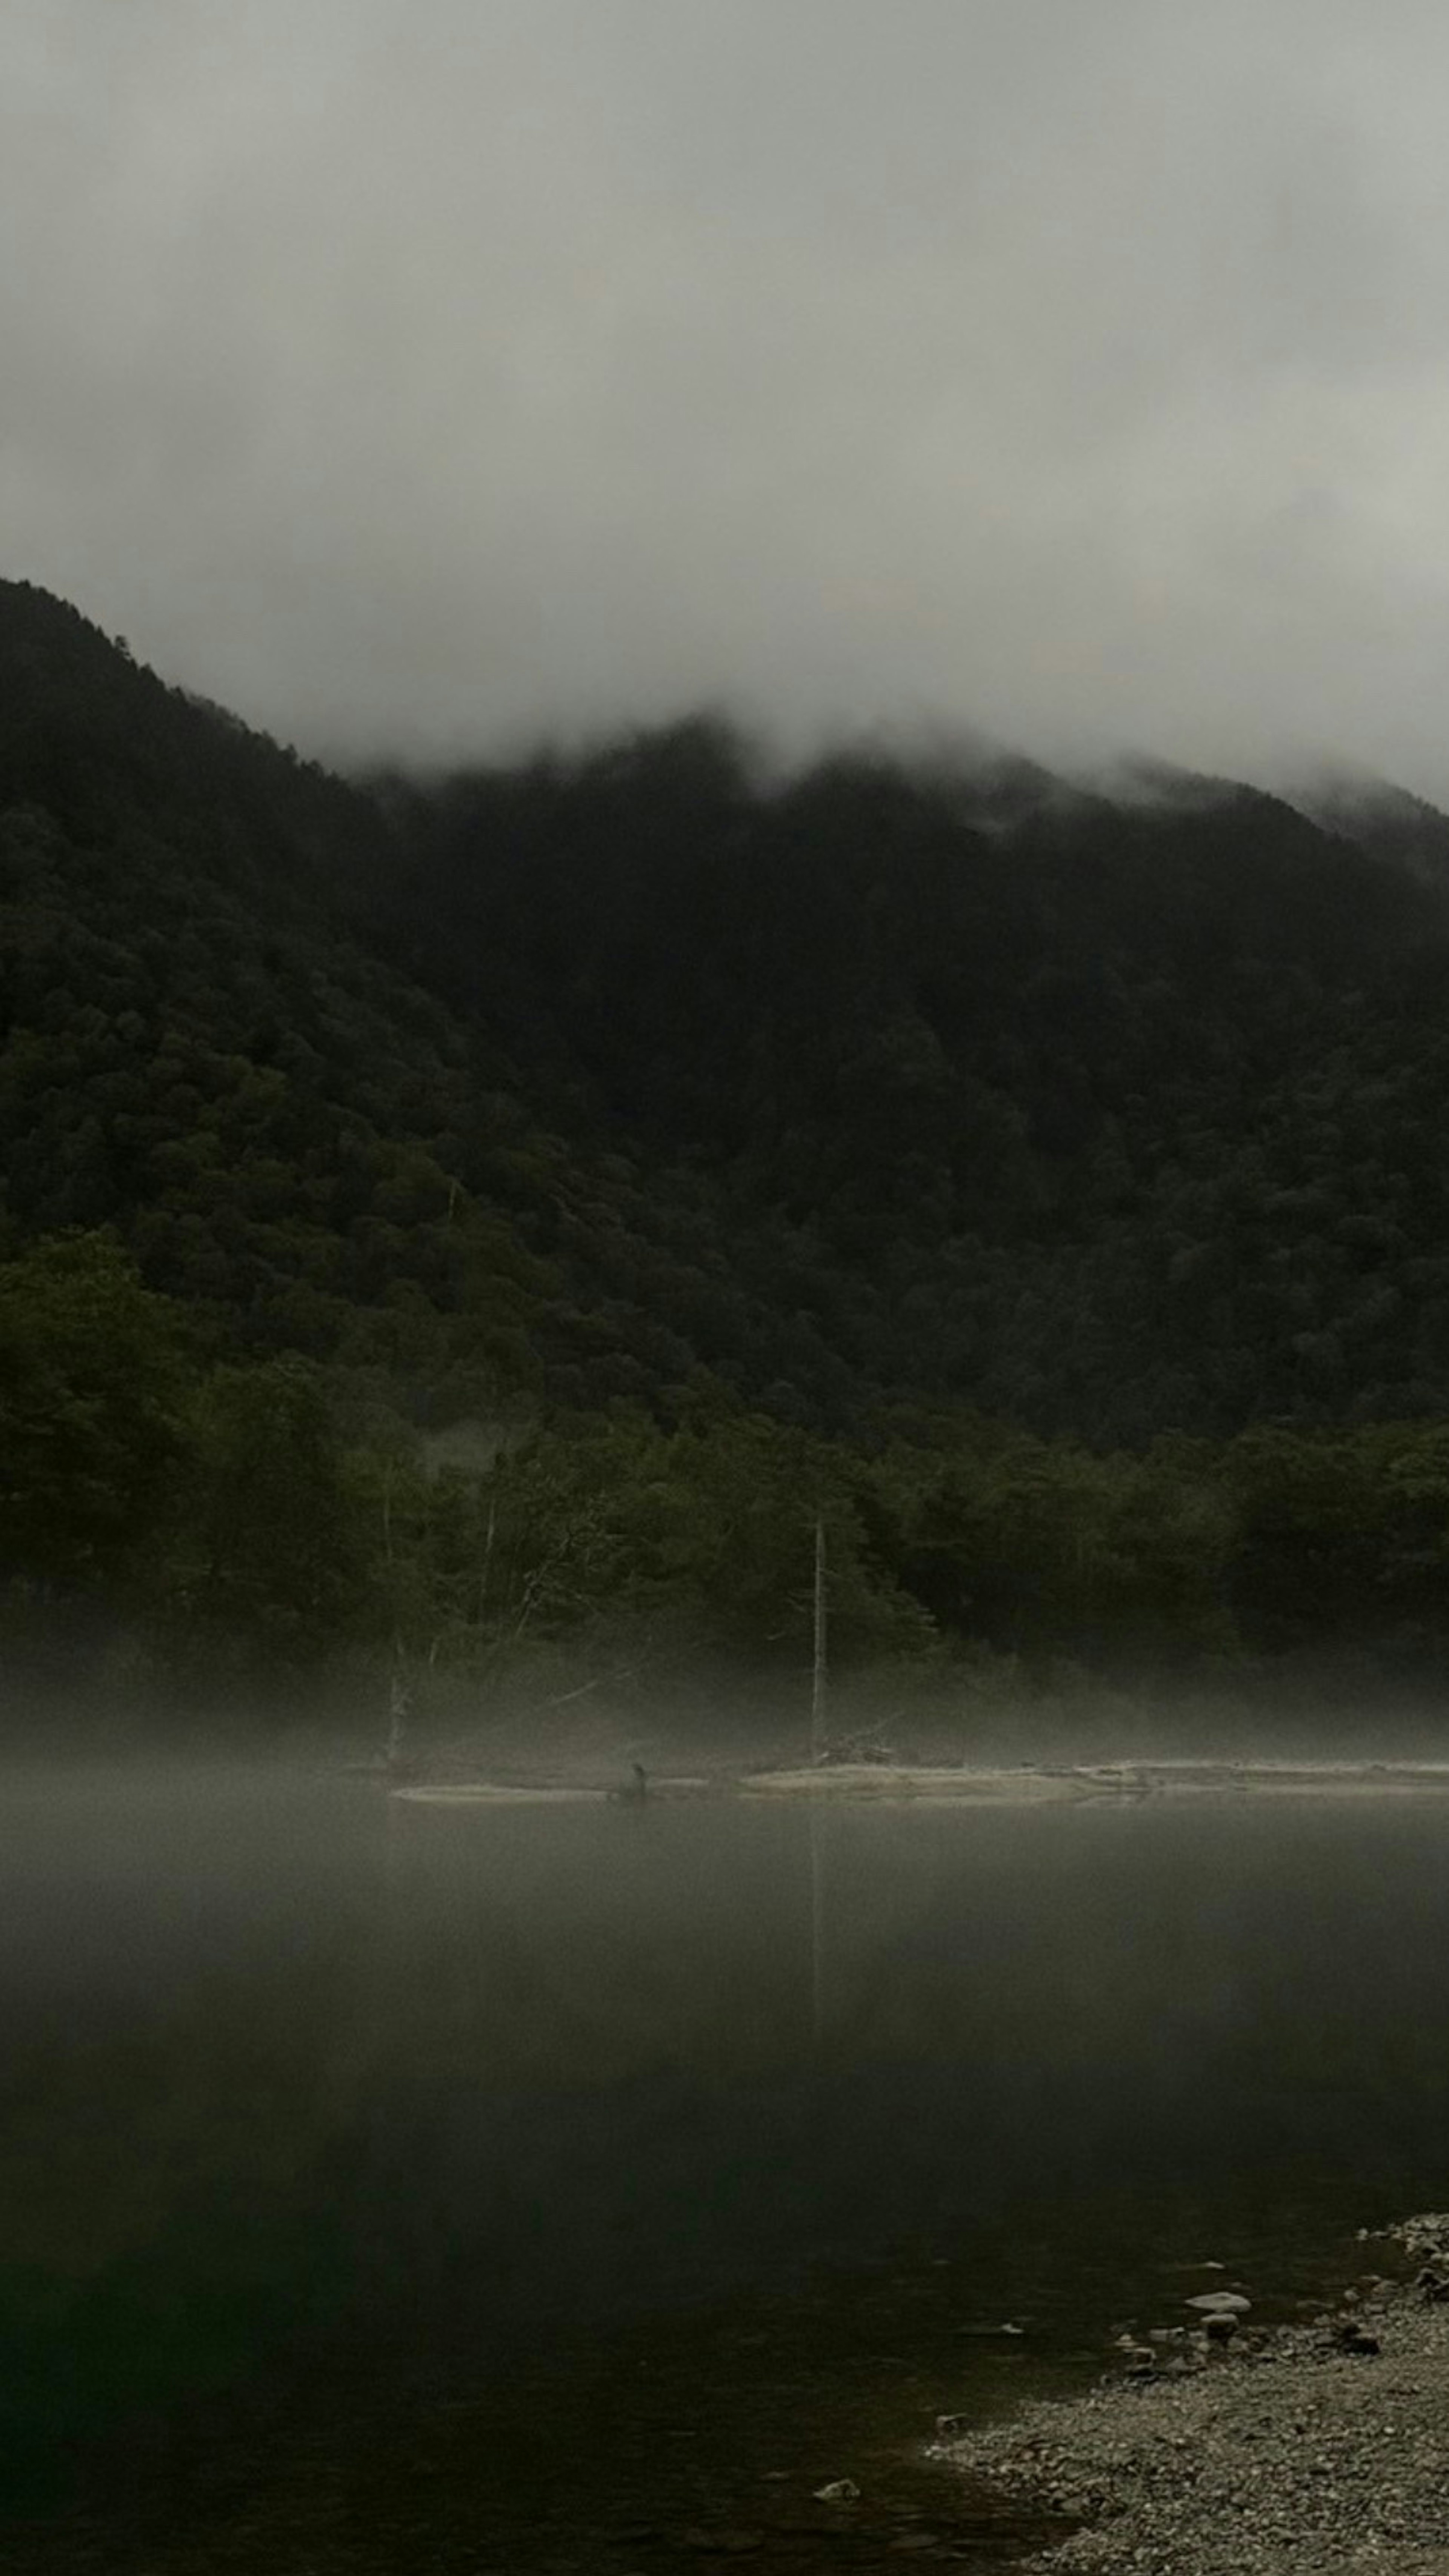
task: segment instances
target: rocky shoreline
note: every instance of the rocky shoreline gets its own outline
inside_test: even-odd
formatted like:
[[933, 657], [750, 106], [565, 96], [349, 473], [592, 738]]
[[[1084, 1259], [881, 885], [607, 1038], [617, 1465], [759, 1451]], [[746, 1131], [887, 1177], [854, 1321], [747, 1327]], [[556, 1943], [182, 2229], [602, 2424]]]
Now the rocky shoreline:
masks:
[[1306, 2324], [1255, 2331], [1247, 2299], [1228, 2290], [1192, 2301], [1193, 2322], [1154, 2330], [1142, 2343], [1124, 2337], [1120, 2373], [1077, 2399], [1039, 2401], [1010, 2422], [956, 2438], [953, 2426], [938, 2446], [971, 2480], [1019, 2509], [1069, 2519], [1079, 2527], [1032, 2563], [1053, 2571], [1143, 2571], [1148, 2576], [1315, 2576], [1376, 2569], [1404, 2576], [1449, 2576], [1449, 2215], [1408, 2220], [1365, 2242], [1366, 2268], [1376, 2251], [1408, 2277], [1388, 2278], [1368, 2270], [1336, 2307]]

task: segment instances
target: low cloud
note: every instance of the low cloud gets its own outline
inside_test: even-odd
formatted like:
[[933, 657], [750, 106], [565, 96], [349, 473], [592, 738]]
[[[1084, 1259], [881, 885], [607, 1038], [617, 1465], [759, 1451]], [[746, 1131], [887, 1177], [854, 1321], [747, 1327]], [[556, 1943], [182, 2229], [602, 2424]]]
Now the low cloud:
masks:
[[978, 726], [1060, 760], [1138, 750], [1257, 772], [1328, 751], [1449, 795], [1439, 704], [1449, 663], [1449, 250], [1442, 128], [1449, 87], [1449, 18], [1426, 0], [1093, 0], [354, 0], [14, 0], [0, 25], [1, 509], [7, 570], [59, 589], [167, 671], [306, 746], [341, 758], [477, 754], [527, 738], [725, 702], [794, 742], [839, 725]]

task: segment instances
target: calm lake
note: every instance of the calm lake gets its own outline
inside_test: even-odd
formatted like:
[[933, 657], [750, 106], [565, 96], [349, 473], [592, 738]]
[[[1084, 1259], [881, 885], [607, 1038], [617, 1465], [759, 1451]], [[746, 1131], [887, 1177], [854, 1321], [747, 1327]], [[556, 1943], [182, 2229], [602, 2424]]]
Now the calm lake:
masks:
[[[1354, 2229], [1449, 2200], [1449, 1802], [961, 1809], [719, 1804], [443, 1809], [398, 1803], [365, 1779], [141, 1773], [10, 1778], [0, 1805], [0, 2431], [6, 2569], [366, 2571], [652, 2571], [727, 2563], [707, 2542], [734, 2534], [747, 2564], [855, 2568], [885, 2564], [889, 2529], [1005, 2565], [1008, 2543], [962, 2519], [956, 2482], [922, 2455], [938, 2410], [988, 2411], [1103, 2369], [1114, 2331], [1178, 2319], [1189, 2291], [1242, 2281], [1268, 2319], [1375, 2262]], [[859, 2514], [814, 2505], [812, 2489], [848, 2475], [865, 2490]]]

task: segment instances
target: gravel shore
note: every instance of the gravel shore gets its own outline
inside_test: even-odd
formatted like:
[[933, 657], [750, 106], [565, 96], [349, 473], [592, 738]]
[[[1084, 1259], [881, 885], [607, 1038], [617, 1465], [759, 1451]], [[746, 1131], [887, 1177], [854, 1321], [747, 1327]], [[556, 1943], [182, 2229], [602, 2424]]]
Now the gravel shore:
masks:
[[[942, 2445], [965, 2472], [1017, 2503], [1079, 2519], [1082, 2527], [1035, 2562], [1045, 2570], [1149, 2571], [1152, 2576], [1315, 2576], [1373, 2569], [1401, 2576], [1449, 2576], [1449, 2218], [1435, 2216], [1388, 2231], [1411, 2276], [1348, 2292], [1341, 2307], [1308, 2324], [1259, 2334], [1240, 2316], [1219, 2345], [1190, 2330], [1123, 2354], [1122, 2374], [1075, 2400], [1039, 2402], [1013, 2421]], [[1369, 2243], [1364, 2258], [1392, 2259], [1383, 2246]]]

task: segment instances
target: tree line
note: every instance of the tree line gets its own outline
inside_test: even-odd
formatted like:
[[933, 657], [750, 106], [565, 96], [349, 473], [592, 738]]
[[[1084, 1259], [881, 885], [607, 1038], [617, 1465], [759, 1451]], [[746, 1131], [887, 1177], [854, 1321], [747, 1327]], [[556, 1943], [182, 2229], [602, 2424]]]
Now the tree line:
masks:
[[959, 1692], [963, 1727], [981, 1687], [1049, 1688], [1065, 1667], [1119, 1680], [1230, 1673], [1241, 1660], [1339, 1648], [1427, 1672], [1449, 1644], [1449, 1425], [1417, 1423], [1320, 1430], [1258, 1425], [1221, 1444], [1176, 1436], [1105, 1456], [963, 1413], [882, 1417], [868, 1443], [835, 1441], [708, 1394], [670, 1418], [623, 1404], [574, 1416], [501, 1416], [430, 1438], [391, 1407], [375, 1379], [291, 1354], [239, 1362], [182, 1307], [147, 1287], [114, 1235], [75, 1232], [36, 1244], [0, 1267], [0, 1652], [16, 1674], [40, 1663], [96, 1680], [140, 1679], [200, 1704], [245, 1694], [286, 1705], [331, 1674], [396, 1671], [483, 1715], [528, 1667], [664, 1687], [697, 1669], [789, 1684], [810, 1660], [812, 1531], [827, 1530], [832, 1658], [839, 1672]]
[[1115, 804], [1019, 764], [927, 768], [856, 749], [770, 776], [728, 728], [703, 720], [429, 782], [336, 780], [150, 674], [62, 602], [0, 583], [0, 1646], [8, 1663], [136, 1671], [175, 1691], [299, 1692], [350, 1665], [485, 1701], [527, 1664], [566, 1692], [605, 1672], [638, 1687], [705, 1666], [796, 1683], [808, 1662], [812, 1531], [827, 1525], [834, 1652], [842, 1670], [1033, 1689], [1067, 1669], [1146, 1675], [1324, 1651], [1428, 1671], [1441, 1651], [1449, 1369], [1449, 1178], [1439, 1146], [1449, 1050], [1449, 822], [1403, 798], [1325, 823], [1251, 790], [1177, 779]]

